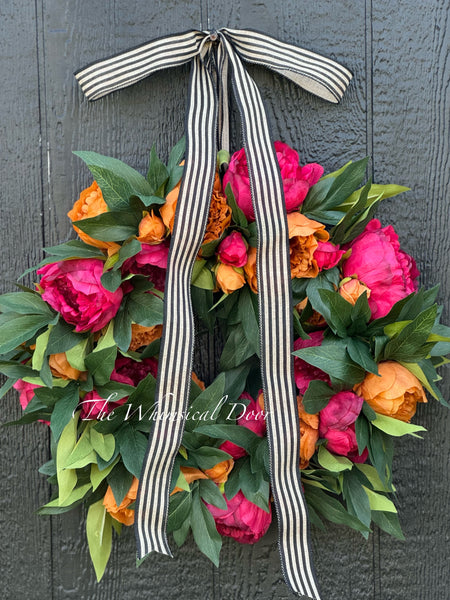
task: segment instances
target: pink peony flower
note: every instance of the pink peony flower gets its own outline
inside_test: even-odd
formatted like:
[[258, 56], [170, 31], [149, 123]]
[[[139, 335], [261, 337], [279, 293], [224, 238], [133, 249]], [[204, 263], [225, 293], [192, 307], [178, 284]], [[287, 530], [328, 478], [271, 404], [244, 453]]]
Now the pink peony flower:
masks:
[[[311, 380], [320, 380], [330, 384], [330, 377], [322, 370], [309, 364], [299, 357], [294, 357], [294, 373], [296, 384], [299, 390], [300, 394], [305, 394]], [[298, 338], [294, 343], [294, 350], [299, 350], [305, 348], [319, 346], [322, 344], [323, 338], [323, 331], [317, 331], [309, 334], [311, 339], [305, 340]]]
[[168, 256], [169, 252], [169, 241], [166, 240], [159, 244], [153, 245], [142, 243], [142, 249], [139, 253], [125, 261], [122, 267], [122, 272], [124, 275], [131, 274], [141, 274], [147, 276], [154, 284], [156, 289], [164, 292]]
[[[323, 173], [323, 169], [320, 165], [313, 163], [300, 167], [298, 153], [283, 142], [277, 141], [274, 145], [282, 177], [287, 212], [291, 212], [297, 209], [304, 200], [310, 187], [318, 181]], [[230, 183], [234, 195], [237, 203], [249, 221], [254, 221], [255, 217], [252, 203], [247, 162], [245, 150], [242, 149], [233, 154], [223, 180], [223, 187]]]
[[[13, 388], [19, 392], [19, 401], [23, 410], [24, 410], [34, 397], [34, 390], [43, 386], [29, 383], [21, 379], [20, 379], [13, 384]], [[50, 421], [42, 420], [40, 418], [39, 422], [46, 423], [44, 424], [50, 425]]]
[[327, 449], [333, 453], [348, 457], [354, 462], [363, 462], [367, 459], [368, 453], [366, 448], [360, 456], [356, 439], [354, 423], [362, 409], [363, 399], [352, 391], [343, 391], [333, 395], [328, 404], [319, 414], [319, 433], [321, 437], [327, 440]]
[[13, 384], [13, 388], [19, 392], [19, 400], [23, 411], [34, 397], [34, 391], [36, 388], [43, 387], [35, 384], [28, 383], [21, 379]]
[[111, 376], [111, 380], [135, 386], [150, 373], [155, 377], [157, 376], [158, 366], [157, 360], [153, 358], [146, 358], [139, 362], [133, 360], [127, 357], [120, 357], [115, 362], [115, 366]]
[[326, 242], [318, 241], [318, 247], [314, 252], [313, 257], [316, 261], [321, 272], [324, 269], [330, 269], [336, 266], [345, 252], [345, 250], [340, 250], [340, 245], [335, 245], [330, 242]]
[[374, 319], [385, 316], [396, 302], [418, 289], [417, 279], [419, 275], [414, 259], [401, 250], [397, 235], [391, 225], [382, 229], [380, 220], [374, 219], [367, 224], [365, 230], [346, 247], [352, 249], [349, 259], [345, 260], [342, 268], [344, 277], [355, 277], [370, 290], [369, 305]]
[[[240, 397], [240, 399], [245, 399], [250, 401], [245, 410], [241, 413], [237, 419], [237, 424], [251, 430], [260, 437], [264, 436], [266, 432], [266, 422], [264, 418], [264, 412], [258, 402], [253, 399], [246, 391]], [[247, 453], [244, 449], [230, 441], [225, 441], [220, 445], [220, 449], [231, 455], [235, 460], [246, 455]]]
[[258, 541], [267, 531], [271, 522], [272, 516], [271, 507], [269, 503], [269, 514], [248, 500], [240, 490], [231, 501], [224, 496], [227, 503], [227, 509], [223, 510], [211, 505], [207, 504], [208, 508], [215, 520], [217, 530], [222, 535], [234, 538], [238, 542], [246, 544], [252, 544]]
[[218, 258], [223, 264], [235, 267], [243, 267], [247, 262], [247, 246], [241, 233], [234, 231], [231, 234], [224, 238], [218, 247]]
[[54, 309], [60, 313], [66, 322], [75, 325], [75, 331], [80, 332], [89, 330], [98, 331], [108, 324], [118, 311], [123, 295], [121, 288], [114, 292], [107, 291], [101, 284], [104, 262], [99, 259], [73, 259], [54, 263], [48, 264], [39, 269], [37, 273], [42, 276], [39, 285], [43, 290], [42, 298]]

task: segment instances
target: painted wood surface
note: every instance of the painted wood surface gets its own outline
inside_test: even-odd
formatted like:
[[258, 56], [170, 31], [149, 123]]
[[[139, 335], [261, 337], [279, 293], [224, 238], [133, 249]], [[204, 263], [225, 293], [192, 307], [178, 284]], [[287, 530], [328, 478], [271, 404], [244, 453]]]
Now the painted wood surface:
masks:
[[[87, 104], [72, 77], [73, 71], [89, 62], [170, 32], [203, 27], [254, 27], [340, 61], [354, 73], [354, 79], [341, 105], [335, 106], [311, 96], [273, 74], [256, 68], [251, 69], [265, 99], [275, 136], [298, 148], [302, 161], [320, 161], [329, 171], [347, 161], [370, 153], [372, 177], [378, 182], [396, 182], [413, 188], [401, 199], [386, 202], [383, 219], [395, 225], [405, 249], [416, 256], [426, 286], [442, 281], [440, 296], [447, 322], [450, 318], [448, 158], [448, 9], [446, 0], [341, 0], [306, 3], [293, 0], [198, 0], [190, 3], [177, 0], [37, 0], [30, 2], [3, 0], [0, 5], [0, 163], [1, 291], [12, 291], [14, 279], [40, 258], [40, 247], [69, 239], [73, 235], [66, 214], [82, 188], [90, 184], [89, 173], [71, 153], [75, 149], [89, 149], [115, 156], [144, 172], [150, 147], [154, 143], [162, 155], [182, 135], [188, 68], [162, 73], [96, 103]], [[135, 570], [133, 532], [128, 529], [115, 547], [103, 582], [96, 585], [84, 535], [84, 515], [82, 510], [49, 519], [36, 516], [33, 512], [49, 498], [50, 490], [36, 469], [47, 460], [49, 439], [44, 424], [25, 428], [3, 428], [0, 447], [0, 497], [1, 597], [10, 600], [134, 600], [138, 599], [287, 600], [291, 597], [280, 574], [275, 525], [258, 545], [246, 548], [226, 539], [220, 569], [214, 568], [191, 543], [176, 552], [173, 560], [156, 555]], [[408, 541], [399, 543], [376, 529], [367, 542], [358, 534], [333, 525], [326, 532], [312, 531], [314, 555], [324, 600], [448, 600], [448, 505], [449, 413], [432, 401], [428, 407], [420, 406], [417, 419], [429, 429], [423, 440], [401, 440], [396, 446], [395, 477], [401, 521]], [[214, 376], [217, 349], [214, 338], [200, 335], [196, 357], [197, 372], [208, 381]], [[2, 400], [1, 422], [17, 418], [21, 411], [15, 394]], [[240, 126], [233, 108], [232, 130], [235, 147], [240, 146]], [[446, 369], [441, 387], [445, 397], [450, 397], [450, 371]]]

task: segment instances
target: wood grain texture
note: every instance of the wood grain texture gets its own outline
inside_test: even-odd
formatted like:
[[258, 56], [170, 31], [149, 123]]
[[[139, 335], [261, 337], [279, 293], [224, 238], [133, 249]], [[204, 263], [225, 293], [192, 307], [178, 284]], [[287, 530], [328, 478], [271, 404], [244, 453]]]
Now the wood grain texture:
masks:
[[[1, 171], [0, 222], [2, 252], [0, 292], [12, 291], [13, 283], [22, 272], [41, 258], [40, 248], [43, 242], [41, 231], [42, 212], [41, 203], [41, 131], [37, 47], [38, 43], [34, 2], [25, 4], [18, 19], [16, 2], [5, 0], [0, 7], [0, 66], [1, 78], [0, 127], [0, 167]], [[1, 483], [0, 506], [0, 545], [2, 554], [0, 576], [2, 598], [13, 600], [32, 596], [38, 600], [47, 600], [51, 595], [51, 522], [34, 514], [39, 505], [47, 501], [50, 488], [36, 470], [47, 460], [48, 446], [48, 435], [46, 425], [36, 424], [29, 428], [1, 427], [0, 461]], [[19, 418], [21, 411], [16, 392], [9, 394], [1, 400], [2, 411], [1, 424]], [[17, 76], [19, 67], [21, 78]]]
[[[421, 274], [421, 283], [429, 287], [442, 281], [439, 300], [444, 306], [444, 318], [448, 321], [450, 310], [449, 262], [450, 246], [449, 224], [450, 220], [448, 133], [449, 129], [448, 64], [448, 3], [442, 0], [404, 1], [394, 3], [383, 1], [374, 2], [372, 11], [373, 39], [373, 161], [375, 180], [386, 179], [411, 186], [411, 191], [388, 204], [382, 222], [394, 224], [404, 248], [416, 257]], [[431, 399], [428, 406], [418, 407], [417, 420], [429, 430], [422, 441], [406, 439], [397, 444], [397, 457], [394, 476], [397, 487], [401, 521], [407, 542], [399, 542], [384, 534], [380, 535], [380, 566], [377, 598], [397, 600], [413, 597], [422, 600], [444, 600], [448, 598], [449, 580], [449, 532], [447, 513], [450, 497], [450, 483], [448, 474], [450, 413]], [[443, 381], [440, 386], [445, 398], [450, 398], [450, 371], [442, 368]]]
[[[449, 246], [448, 157], [448, 74], [445, 35], [448, 17], [445, 0], [402, 0], [398, 3], [344, 0], [303, 3], [293, 0], [232, 0], [227, 3], [205, 0], [188, 3], [177, 0], [36, 0], [35, 4], [3, 0], [0, 9], [0, 73], [3, 84], [0, 107], [1, 231], [5, 257], [1, 263], [2, 290], [12, 290], [11, 281], [40, 258], [39, 246], [61, 242], [73, 236], [66, 214], [82, 188], [90, 183], [89, 172], [71, 152], [76, 149], [90, 149], [122, 159], [144, 173], [151, 144], [164, 156], [183, 133], [187, 67], [162, 73], [93, 104], [85, 101], [75, 83], [72, 72], [86, 63], [171, 32], [200, 27], [252, 27], [338, 60], [352, 71], [355, 77], [341, 105], [331, 105], [312, 96], [275, 75], [258, 68], [250, 69], [265, 99], [275, 139], [282, 139], [299, 149], [302, 162], [319, 161], [329, 170], [368, 153], [373, 155], [372, 170], [376, 182], [396, 181], [413, 187], [404, 200], [387, 201], [382, 221], [394, 223], [405, 248], [417, 257], [424, 285], [443, 281], [440, 296], [448, 322], [450, 287], [448, 265]], [[115, 548], [103, 582], [96, 585], [85, 539], [83, 510], [50, 520], [36, 517], [32, 512], [49, 497], [48, 487], [36, 468], [46, 460], [48, 440], [43, 424], [33, 427], [3, 430], [0, 450], [1, 486], [2, 597], [62, 600], [202, 599], [209, 600], [288, 600], [291, 596], [280, 575], [275, 522], [264, 540], [250, 548], [225, 539], [220, 570], [212, 567], [191, 541], [171, 559], [154, 555], [135, 571], [133, 531], [128, 528]], [[429, 429], [423, 440], [402, 440], [398, 443], [394, 475], [407, 542], [400, 543], [377, 531], [366, 542], [357, 534], [335, 525], [326, 532], [312, 530], [313, 551], [324, 600], [447, 600], [448, 530], [441, 514], [449, 500], [448, 476], [444, 476], [448, 459], [449, 415], [431, 400], [429, 407], [420, 407], [417, 419]], [[207, 334], [199, 336], [195, 362], [199, 375], [209, 382], [213, 378], [218, 341]], [[21, 413], [15, 394], [3, 400], [6, 422]], [[241, 146], [239, 119], [233, 108], [232, 125], [234, 148]], [[448, 369], [441, 387], [445, 396], [450, 397]]]

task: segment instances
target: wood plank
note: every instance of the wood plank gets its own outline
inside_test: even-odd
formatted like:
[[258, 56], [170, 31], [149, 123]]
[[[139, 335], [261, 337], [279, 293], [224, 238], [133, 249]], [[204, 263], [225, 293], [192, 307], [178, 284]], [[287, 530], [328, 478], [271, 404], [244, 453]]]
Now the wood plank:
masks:
[[[417, 258], [423, 285], [430, 286], [443, 281], [438, 300], [445, 305], [444, 320], [449, 321], [450, 282], [448, 264], [450, 241], [448, 226], [450, 219], [448, 153], [449, 114], [448, 105], [448, 3], [442, 0], [388, 2], [383, 0], [373, 4], [374, 108], [374, 168], [376, 180], [396, 181], [412, 188], [408, 194], [387, 205], [382, 218], [384, 223], [393, 222], [404, 248]], [[397, 600], [411, 597], [429, 600], [436, 600], [448, 597], [448, 513], [450, 490], [448, 472], [448, 437], [450, 418], [448, 411], [431, 399], [428, 406], [421, 406], [414, 420], [429, 429], [423, 440], [402, 440], [396, 447], [395, 477], [401, 521], [407, 541], [403, 544], [382, 534], [380, 538], [381, 568], [378, 598]], [[450, 396], [450, 370], [442, 369], [444, 380], [440, 386], [445, 398]]]
[[[2, 260], [0, 266], [2, 293], [15, 290], [14, 282], [25, 269], [40, 259], [40, 248], [42, 244], [41, 169], [39, 74], [37, 60], [37, 45], [39, 41], [34, 2], [19, 5], [11, 0], [4, 0], [0, 8], [0, 77], [1, 83], [0, 122], [0, 168], [1, 176], [0, 209]], [[6, 599], [27, 598], [46, 600], [51, 597], [51, 526], [49, 520], [38, 517], [35, 512], [40, 505], [47, 501], [49, 490], [46, 479], [36, 471], [48, 458], [48, 433], [46, 425], [40, 423], [26, 427], [2, 427], [0, 453], [1, 490], [0, 497], [0, 546], [2, 550], [2, 597]], [[21, 412], [17, 392], [11, 391], [2, 401], [2, 424], [20, 418]], [[23, 283], [30, 283], [33, 278], [29, 277]]]

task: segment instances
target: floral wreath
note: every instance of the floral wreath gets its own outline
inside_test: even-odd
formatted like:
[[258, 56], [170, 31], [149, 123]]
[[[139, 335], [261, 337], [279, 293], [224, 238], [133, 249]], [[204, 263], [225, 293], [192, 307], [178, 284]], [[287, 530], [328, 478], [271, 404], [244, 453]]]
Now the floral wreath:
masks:
[[[133, 524], [138, 481], [155, 412], [154, 400], [162, 324], [165, 271], [183, 167], [184, 143], [182, 139], [172, 150], [166, 167], [152, 148], [147, 177], [118, 160], [90, 152], [75, 153], [87, 164], [95, 180], [80, 196], [68, 214], [79, 238], [44, 250], [48, 256], [36, 267], [39, 278], [34, 289], [19, 285], [21, 291], [0, 296], [0, 370], [7, 378], [0, 395], [13, 387], [19, 392], [23, 415], [15, 424], [28, 424], [39, 420], [51, 429], [51, 459], [39, 469], [54, 488], [53, 498], [37, 511], [42, 515], [61, 514], [83, 503], [87, 507], [86, 532], [96, 576], [100, 581], [111, 553], [112, 532]], [[393, 498], [392, 468], [395, 437], [426, 431], [422, 426], [410, 423], [418, 402], [427, 402], [425, 392], [447, 406], [436, 384], [440, 378], [436, 371], [450, 350], [450, 328], [439, 323], [441, 311], [435, 301], [439, 287], [418, 289], [418, 272], [414, 259], [402, 250], [392, 225], [384, 226], [373, 216], [381, 201], [409, 189], [396, 185], [362, 184], [368, 159], [351, 162], [327, 176], [320, 164], [299, 165], [298, 153], [283, 142], [274, 142], [283, 182], [289, 231], [292, 299], [295, 332], [294, 359], [301, 444], [298, 460], [311, 523], [323, 529], [325, 520], [351, 527], [367, 538], [373, 523], [398, 538], [403, 538]], [[266, 534], [272, 518], [268, 442], [260, 370], [256, 262], [257, 235], [244, 149], [230, 156], [220, 151], [206, 232], [192, 275], [192, 300], [199, 324], [223, 337], [219, 376], [207, 387], [192, 373], [191, 395], [182, 444], [174, 465], [167, 527], [179, 547], [185, 542], [190, 530], [200, 551], [218, 565], [223, 535], [251, 545]]]

